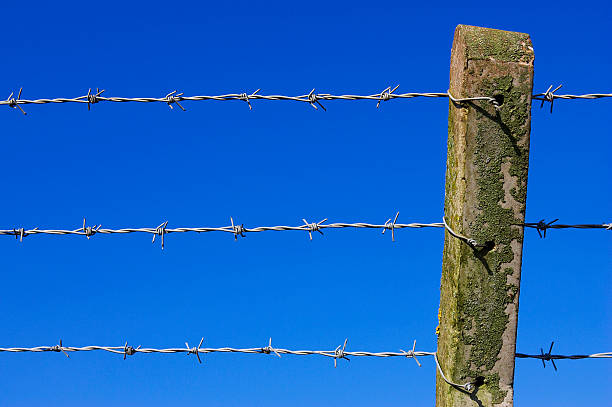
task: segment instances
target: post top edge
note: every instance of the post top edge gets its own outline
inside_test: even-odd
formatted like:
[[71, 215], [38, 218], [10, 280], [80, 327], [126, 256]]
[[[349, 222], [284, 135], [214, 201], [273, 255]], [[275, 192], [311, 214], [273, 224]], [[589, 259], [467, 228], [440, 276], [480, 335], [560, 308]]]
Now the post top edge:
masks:
[[510, 62], [533, 63], [534, 52], [531, 40], [529, 34], [517, 32], [474, 26], [459, 24], [456, 28], [453, 49], [457, 45], [461, 44], [461, 48], [465, 50], [467, 59], [476, 60], [486, 60], [493, 59], [502, 62]]

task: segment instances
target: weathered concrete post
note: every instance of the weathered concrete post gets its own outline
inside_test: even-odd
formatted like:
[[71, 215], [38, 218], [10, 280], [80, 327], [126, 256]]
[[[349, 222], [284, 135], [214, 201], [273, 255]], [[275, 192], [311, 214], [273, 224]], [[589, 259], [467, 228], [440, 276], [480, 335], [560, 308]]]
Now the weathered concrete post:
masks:
[[528, 168], [531, 103], [534, 53], [530, 39], [527, 34], [460, 25], [456, 28], [452, 51], [450, 75], [450, 94], [455, 98], [482, 96], [494, 97], [500, 106], [484, 100], [450, 104], [445, 205], [446, 222], [456, 232], [486, 246], [475, 249], [445, 232], [441, 288], [438, 360], [448, 379], [456, 383], [474, 383], [477, 388], [470, 393], [451, 387], [437, 374], [436, 406], [512, 406], [517, 322], [523, 238], [522, 227], [513, 225], [524, 222]]

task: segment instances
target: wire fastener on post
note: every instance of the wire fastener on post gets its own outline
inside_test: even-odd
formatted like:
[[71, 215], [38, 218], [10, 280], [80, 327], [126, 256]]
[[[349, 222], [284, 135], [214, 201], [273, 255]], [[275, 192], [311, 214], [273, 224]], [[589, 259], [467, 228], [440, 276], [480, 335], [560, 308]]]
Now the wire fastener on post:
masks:
[[496, 109], [497, 110], [501, 107], [497, 99], [493, 97], [483, 96], [485, 97], [475, 97], [457, 98], [453, 97], [453, 96], [448, 89], [447, 93], [450, 100], [455, 104], [463, 104], [464, 102], [481, 101], [487, 101], [491, 103]]
[[434, 353], [434, 359], [438, 370], [441, 376], [445, 382], [455, 388], [466, 391], [466, 392], [471, 393], [475, 388], [476, 387], [474, 383], [469, 382], [464, 384], [461, 384], [455, 383], [448, 379], [444, 373], [441, 367], [437, 357], [437, 353]]
[[485, 246], [480, 244], [475, 240], [476, 239], [468, 238], [453, 231], [447, 223], [445, 219], [446, 218], [443, 218], [443, 222], [444, 226], [449, 233], [454, 237], [459, 239], [467, 244], [474, 250], [475, 250], [479, 247], [483, 247]]

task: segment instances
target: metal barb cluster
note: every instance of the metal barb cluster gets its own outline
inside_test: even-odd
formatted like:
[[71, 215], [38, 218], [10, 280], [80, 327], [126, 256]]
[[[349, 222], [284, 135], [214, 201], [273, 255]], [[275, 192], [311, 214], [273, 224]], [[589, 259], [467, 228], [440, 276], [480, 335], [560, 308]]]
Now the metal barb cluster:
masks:
[[[278, 95], [267, 95], [259, 94], [260, 88], [248, 95], [246, 92], [217, 95], [205, 95], [187, 96], [176, 91], [169, 92], [163, 97], [125, 97], [103, 96], [104, 89], [100, 90], [96, 87], [96, 93], [92, 93], [91, 87], [85, 95], [72, 98], [57, 98], [21, 99], [22, 88], [18, 91], [18, 96], [15, 100], [13, 91], [6, 100], [0, 100], [0, 105], [6, 105], [18, 109], [25, 115], [26, 113], [21, 106], [27, 104], [86, 103], [89, 111], [92, 104], [103, 102], [133, 102], [148, 103], [157, 102], [167, 104], [172, 110], [176, 104], [182, 111], [187, 111], [180, 102], [187, 101], [222, 101], [237, 100], [246, 102], [250, 110], [252, 110], [251, 101], [256, 100], [285, 101], [294, 101], [307, 103], [317, 110], [320, 106], [325, 112], [327, 110], [320, 101], [341, 100], [353, 101], [358, 100], [368, 100], [377, 101], [376, 107], [379, 108], [382, 102], [397, 99], [410, 99], [419, 97], [434, 98], [449, 98], [454, 104], [461, 104], [465, 102], [484, 101], [490, 102], [497, 109], [501, 108], [498, 101], [494, 96], [478, 96], [459, 98], [455, 97], [448, 92], [414, 92], [398, 94], [394, 93], [400, 86], [390, 86], [378, 93], [361, 95], [349, 94], [343, 94], [337, 95], [325, 93], [316, 93], [314, 88], [307, 94], [294, 96]], [[603, 93], [576, 95], [558, 95], [554, 93], [561, 88], [561, 85], [553, 90], [551, 85], [545, 93], [533, 94], [533, 99], [542, 101], [542, 107], [546, 101], [551, 103], [551, 113], [555, 99], [596, 99], [612, 97], [612, 93], [608, 94]]]

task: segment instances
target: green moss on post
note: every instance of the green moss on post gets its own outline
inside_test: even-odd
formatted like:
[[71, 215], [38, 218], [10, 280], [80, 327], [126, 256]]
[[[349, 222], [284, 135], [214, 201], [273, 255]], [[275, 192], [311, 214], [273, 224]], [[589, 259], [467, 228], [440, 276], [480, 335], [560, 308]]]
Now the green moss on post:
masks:
[[514, 225], [524, 222], [528, 168], [530, 120], [534, 54], [530, 39], [526, 34], [461, 25], [456, 28], [451, 59], [450, 92], [455, 98], [482, 96], [496, 97], [501, 106], [497, 109], [488, 101], [477, 101], [458, 106], [450, 102], [445, 208], [446, 220], [454, 230], [479, 242], [494, 242], [494, 247], [486, 253], [476, 254], [468, 245], [446, 233], [443, 256], [438, 347], [438, 359], [448, 378], [456, 383], [479, 382], [483, 384], [470, 394], [452, 388], [437, 374], [436, 406], [513, 406], [514, 363], [523, 236], [522, 228]]

